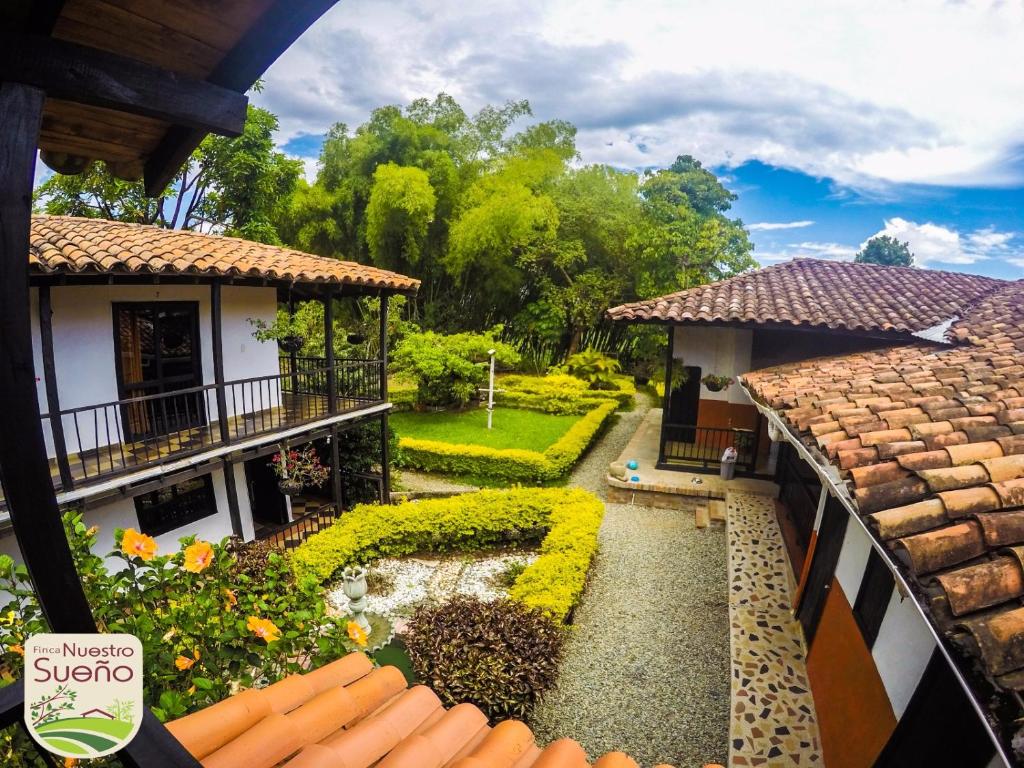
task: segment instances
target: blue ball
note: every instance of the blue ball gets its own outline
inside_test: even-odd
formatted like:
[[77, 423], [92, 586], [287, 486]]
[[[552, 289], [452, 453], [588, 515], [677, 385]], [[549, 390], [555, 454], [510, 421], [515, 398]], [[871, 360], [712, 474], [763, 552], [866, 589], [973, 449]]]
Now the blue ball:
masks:
[[638, 475], [634, 475], [630, 478], [632, 482], [637, 482], [637, 484], [640, 480], [640, 478]]
[[627, 468], [631, 470], [637, 470], [638, 468], [638, 464], [637, 460], [634, 459], [627, 462]]

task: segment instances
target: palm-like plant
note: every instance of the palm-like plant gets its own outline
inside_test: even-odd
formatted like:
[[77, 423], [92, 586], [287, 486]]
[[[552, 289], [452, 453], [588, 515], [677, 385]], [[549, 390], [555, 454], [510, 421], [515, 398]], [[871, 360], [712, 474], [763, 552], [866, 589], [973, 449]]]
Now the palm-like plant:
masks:
[[610, 389], [615, 388], [614, 377], [621, 369], [619, 362], [593, 349], [588, 349], [570, 356], [566, 361], [565, 368], [569, 374], [588, 383], [591, 389]]

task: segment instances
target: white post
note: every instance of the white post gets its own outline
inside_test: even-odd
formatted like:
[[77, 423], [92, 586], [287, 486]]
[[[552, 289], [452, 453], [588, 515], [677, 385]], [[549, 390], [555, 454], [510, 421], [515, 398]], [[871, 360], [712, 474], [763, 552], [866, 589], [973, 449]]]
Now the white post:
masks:
[[496, 350], [492, 349], [488, 353], [490, 357], [489, 382], [489, 387], [487, 413], [487, 428], [492, 429], [493, 414], [494, 394], [495, 366], [495, 358]]

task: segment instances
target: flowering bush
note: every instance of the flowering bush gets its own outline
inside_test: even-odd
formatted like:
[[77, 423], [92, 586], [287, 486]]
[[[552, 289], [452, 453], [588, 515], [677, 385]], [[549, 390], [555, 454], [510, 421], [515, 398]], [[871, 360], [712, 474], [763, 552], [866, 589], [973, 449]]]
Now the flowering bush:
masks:
[[[287, 559], [277, 552], [266, 553], [265, 566], [257, 579], [238, 566], [231, 547], [184, 537], [179, 551], [161, 555], [153, 538], [132, 529], [114, 531], [114, 551], [106, 556], [123, 561], [121, 570], [109, 569], [104, 558], [91, 552], [98, 530], [84, 526], [80, 514], [69, 513], [64, 520], [79, 575], [101, 631], [135, 634], [143, 644], [145, 664], [144, 700], [161, 719], [173, 719], [221, 700], [239, 688], [264, 685], [303, 669], [317, 667], [365, 645], [365, 638], [351, 638], [347, 620], [327, 616], [320, 587], [314, 578], [296, 578]], [[25, 637], [47, 629], [24, 567], [0, 555], [0, 590], [9, 600], [0, 610], [0, 674], [7, 683], [20, 676]]]
[[330, 470], [321, 464], [318, 454], [312, 444], [308, 444], [301, 449], [290, 449], [286, 452], [279, 452], [273, 455], [271, 465], [276, 476], [282, 480], [288, 480], [305, 486], [322, 487], [329, 477]]

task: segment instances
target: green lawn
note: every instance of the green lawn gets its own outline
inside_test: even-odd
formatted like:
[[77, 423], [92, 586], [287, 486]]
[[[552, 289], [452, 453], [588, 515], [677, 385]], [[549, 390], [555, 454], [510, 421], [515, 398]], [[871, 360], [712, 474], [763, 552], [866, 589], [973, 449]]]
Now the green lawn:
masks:
[[576, 415], [554, 415], [525, 410], [495, 407], [492, 430], [486, 428], [487, 414], [485, 408], [472, 408], [464, 411], [426, 412], [405, 412], [395, 413], [390, 416], [390, 422], [398, 436], [439, 441], [457, 444], [471, 444], [497, 448], [517, 448], [542, 452], [562, 436], [581, 417]]

